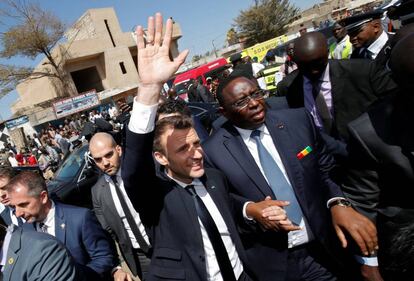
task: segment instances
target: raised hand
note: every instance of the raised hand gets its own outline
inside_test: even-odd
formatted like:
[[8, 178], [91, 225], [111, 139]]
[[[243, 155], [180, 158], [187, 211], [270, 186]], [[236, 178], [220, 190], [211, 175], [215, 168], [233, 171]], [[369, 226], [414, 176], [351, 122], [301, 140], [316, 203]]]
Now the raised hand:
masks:
[[173, 23], [171, 19], [167, 19], [164, 37], [162, 39], [163, 23], [162, 14], [158, 13], [153, 17], [148, 17], [148, 28], [146, 37], [146, 41], [144, 38], [143, 26], [138, 26], [136, 30], [137, 37], [138, 63], [138, 71], [140, 79], [139, 87], [147, 87], [162, 86], [169, 78], [173, 76], [185, 59], [188, 54], [188, 49], [182, 52], [173, 60], [170, 59], [169, 52], [171, 42], [173, 27]]

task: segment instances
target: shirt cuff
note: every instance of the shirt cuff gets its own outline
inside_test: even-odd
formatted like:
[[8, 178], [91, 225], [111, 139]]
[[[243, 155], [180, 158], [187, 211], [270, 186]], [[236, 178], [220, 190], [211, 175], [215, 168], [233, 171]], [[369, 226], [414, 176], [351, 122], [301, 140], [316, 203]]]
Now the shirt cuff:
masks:
[[140, 134], [144, 134], [149, 133], [153, 131], [155, 127], [155, 120], [158, 107], [158, 104], [150, 105], [150, 106], [138, 103], [134, 98], [133, 108], [128, 126], [129, 130], [134, 133]]
[[364, 257], [356, 255], [354, 256], [357, 262], [363, 265], [371, 266], [374, 267], [378, 267], [378, 258], [376, 257]]
[[346, 199], [343, 197], [334, 197], [330, 199], [327, 201], [327, 207], [329, 210], [329, 207], [331, 203], [331, 202], [335, 201], [339, 199]]
[[120, 266], [117, 266], [111, 270], [111, 275], [113, 276], [116, 271], [120, 269], [121, 269], [123, 268], [119, 265]]
[[244, 203], [242, 213], [243, 211], [243, 217], [247, 220], [253, 222], [254, 220], [254, 219], [248, 216], [246, 212], [247, 205], [250, 203], [253, 203], [253, 201], [249, 201]]

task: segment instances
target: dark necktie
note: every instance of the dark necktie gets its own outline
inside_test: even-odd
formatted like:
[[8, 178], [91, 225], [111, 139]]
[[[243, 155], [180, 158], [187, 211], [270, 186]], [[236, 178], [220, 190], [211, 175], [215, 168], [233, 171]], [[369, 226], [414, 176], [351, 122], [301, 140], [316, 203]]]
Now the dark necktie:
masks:
[[49, 233], [47, 232], [48, 226], [42, 222], [40, 223], [39, 224], [39, 231], [45, 233]]
[[138, 228], [136, 223], [132, 215], [123, 195], [123, 194], [120, 189], [116, 176], [111, 176], [111, 178], [115, 187], [116, 193], [120, 202], [121, 206], [123, 210], [128, 223], [142, 251], [143, 251], [147, 254], [149, 250], [149, 246], [145, 240], [142, 234]]
[[196, 193], [193, 185], [189, 185], [185, 188], [192, 196], [197, 212], [197, 214], [201, 221], [205, 229], [212, 244], [216, 257], [220, 270], [222, 276], [224, 281], [236, 281], [232, 265], [229, 258], [228, 254], [218, 229], [207, 208], [200, 197]]
[[251, 133], [251, 137], [256, 143], [258, 151], [260, 163], [262, 167], [264, 173], [275, 196], [279, 200], [283, 200], [291, 202], [289, 205], [284, 207], [290, 220], [298, 225], [299, 225], [303, 217], [302, 211], [295, 194], [293, 189], [287, 181], [281, 170], [261, 141], [260, 137], [261, 131], [259, 130], [255, 130]]
[[320, 81], [315, 81], [313, 82], [312, 83], [312, 92], [315, 102], [315, 107], [322, 123], [323, 128], [324, 130], [327, 134], [331, 134], [333, 121], [328, 107], [324, 97], [320, 90]]

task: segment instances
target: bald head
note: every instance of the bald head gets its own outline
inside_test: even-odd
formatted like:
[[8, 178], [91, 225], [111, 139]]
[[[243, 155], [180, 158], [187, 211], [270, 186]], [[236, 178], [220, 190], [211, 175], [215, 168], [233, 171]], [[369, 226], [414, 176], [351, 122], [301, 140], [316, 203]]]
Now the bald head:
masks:
[[[395, 46], [392, 51], [389, 63], [389, 67], [391, 68], [393, 77], [396, 81], [400, 87], [402, 87], [405, 91], [410, 92], [410, 95], [413, 96], [414, 86], [413, 78], [414, 76], [414, 56], [410, 55], [414, 53], [414, 32], [399, 41]], [[414, 101], [414, 96], [410, 98]]]
[[106, 133], [96, 133], [91, 139], [89, 143], [89, 151], [97, 166], [100, 169], [105, 173], [111, 176], [116, 174], [118, 172], [120, 165], [120, 157], [122, 154], [121, 146], [117, 145], [114, 139], [110, 134]]
[[114, 147], [117, 145], [114, 139], [110, 134], [103, 132], [98, 132], [100, 133], [96, 133], [91, 139], [89, 143], [89, 149], [97, 147], [98, 148], [104, 145], [108, 145]]
[[296, 39], [294, 47], [294, 60], [297, 64], [300, 72], [311, 80], [315, 80], [320, 78], [325, 69], [328, 62], [328, 50], [327, 41], [325, 37], [322, 33], [316, 32], [310, 32], [312, 33], [307, 33], [297, 39]]

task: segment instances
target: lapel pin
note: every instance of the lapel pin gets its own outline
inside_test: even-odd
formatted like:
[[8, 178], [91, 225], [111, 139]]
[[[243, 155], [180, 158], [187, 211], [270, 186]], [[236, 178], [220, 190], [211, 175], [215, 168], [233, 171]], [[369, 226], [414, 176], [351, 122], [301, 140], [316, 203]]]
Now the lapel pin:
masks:
[[9, 258], [8, 261], [9, 266], [10, 265], [14, 263], [14, 259], [13, 258]]
[[280, 129], [283, 129], [284, 128], [284, 124], [283, 123], [279, 123], [278, 125], [277, 123], [277, 127]]
[[215, 189], [216, 187], [215, 186], [211, 186], [211, 189]]
[[299, 160], [303, 158], [309, 154], [311, 151], [312, 153], [312, 148], [309, 146], [307, 146], [307, 147], [297, 154], [297, 157]]
[[63, 229], [65, 228], [65, 224], [63, 223], [59, 226]]

